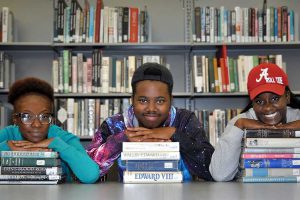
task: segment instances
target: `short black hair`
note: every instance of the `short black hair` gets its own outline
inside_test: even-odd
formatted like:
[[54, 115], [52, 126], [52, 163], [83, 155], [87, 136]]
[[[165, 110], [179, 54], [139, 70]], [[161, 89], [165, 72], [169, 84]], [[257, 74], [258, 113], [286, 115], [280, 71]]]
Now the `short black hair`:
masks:
[[167, 84], [169, 93], [170, 95], [172, 94], [173, 86], [173, 78], [171, 73], [168, 69], [168, 68], [163, 65], [156, 63], [152, 63], [148, 62], [143, 64], [135, 70], [135, 71], [132, 78], [131, 84], [133, 92], [134, 95], [136, 91], [136, 85], [139, 81], [150, 80], [159, 81], [163, 82]]
[[15, 101], [19, 99], [21, 97], [31, 93], [36, 94], [42, 95], [48, 97], [53, 104], [54, 100], [54, 93], [53, 88], [50, 84], [43, 80], [33, 77], [29, 77], [22, 79], [18, 80], [10, 87], [8, 95], [8, 102], [14, 105]]

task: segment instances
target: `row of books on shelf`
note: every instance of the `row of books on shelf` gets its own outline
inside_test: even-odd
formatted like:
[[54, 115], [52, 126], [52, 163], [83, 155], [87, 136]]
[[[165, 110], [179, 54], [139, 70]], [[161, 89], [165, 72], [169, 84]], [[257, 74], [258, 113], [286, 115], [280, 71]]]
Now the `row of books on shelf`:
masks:
[[2, 7], [0, 10], [0, 43], [14, 42], [14, 16], [12, 11], [7, 7]]
[[275, 55], [239, 55], [238, 58], [226, 57], [210, 57], [203, 55], [194, 55], [193, 58], [194, 92], [200, 93], [205, 92], [219, 93], [220, 92], [247, 92], [247, 79], [249, 71], [254, 67], [262, 63], [274, 63], [281, 67], [285, 70], [285, 64], [282, 60], [282, 54], [277, 54]]
[[240, 165], [242, 169], [240, 180], [244, 182], [300, 182], [300, 130], [282, 129], [250, 129], [244, 131], [244, 143], [242, 149], [241, 160]]
[[61, 165], [61, 161], [57, 152], [30, 151], [1, 151], [0, 179], [0, 184], [58, 184], [64, 180], [64, 176]]
[[3, 89], [8, 89], [11, 84], [15, 81], [15, 65], [11, 56], [3, 51], [0, 51], [0, 90]]
[[263, 9], [255, 8], [242, 8], [237, 6], [232, 10], [227, 9], [223, 6], [216, 8], [211, 6], [203, 7], [197, 6], [194, 8], [193, 37], [193, 42], [217, 43], [224, 42], [232, 43], [237, 42], [281, 42], [290, 42], [298, 40], [298, 35], [296, 35], [298, 28], [297, 18], [293, 10], [288, 10], [288, 6], [268, 7], [264, 3]]
[[71, 2], [67, 2], [64, 0], [54, 0], [54, 42], [75, 43], [128, 43], [139, 43], [148, 42], [149, 36], [149, 18], [147, 8], [146, 6], [143, 10], [137, 7], [112, 7], [104, 6], [103, 0], [97, 0], [95, 5], [90, 4], [88, 0], [85, 0], [83, 6], [76, 0], [72, 0]]
[[131, 85], [131, 80], [135, 69], [145, 62], [155, 62], [165, 64], [165, 57], [157, 55], [129, 56], [104, 56], [101, 50], [98, 49], [93, 51], [91, 56], [85, 55], [82, 53], [72, 54], [72, 50], [63, 50], [57, 59], [53, 60], [52, 71], [53, 71], [52, 80], [55, 93], [99, 93], [122, 92], [132, 92]]
[[123, 182], [126, 183], [179, 183], [183, 181], [183, 176], [180, 170], [180, 161], [179, 142], [123, 142], [122, 146], [121, 159], [122, 166], [124, 170], [123, 173]]
[[194, 110], [195, 114], [199, 120], [201, 125], [205, 131], [207, 137], [210, 143], [214, 146], [217, 144], [219, 138], [224, 131], [227, 124], [230, 120], [241, 112], [241, 109], [237, 108], [233, 109], [229, 108], [227, 109], [214, 109], [213, 111], [205, 110]]
[[12, 116], [12, 114], [13, 110], [11, 105], [5, 102], [1, 102], [0, 100], [0, 130], [7, 126], [7, 125], [11, 124], [11, 120], [12, 121], [10, 116]]
[[55, 99], [55, 123], [63, 128], [68, 131], [80, 137], [83, 136], [87, 136], [92, 137], [103, 121], [108, 117], [119, 112], [121, 112], [125, 109], [129, 107], [130, 103], [130, 99], [77, 99], [71, 98], [63, 99], [65, 98]]

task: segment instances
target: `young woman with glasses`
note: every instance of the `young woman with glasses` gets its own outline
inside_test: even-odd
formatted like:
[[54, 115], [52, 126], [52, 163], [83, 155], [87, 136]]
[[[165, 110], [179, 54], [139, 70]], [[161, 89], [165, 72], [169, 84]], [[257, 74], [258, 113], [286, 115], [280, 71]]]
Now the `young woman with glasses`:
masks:
[[51, 124], [54, 98], [53, 89], [47, 82], [36, 78], [27, 78], [16, 81], [10, 88], [8, 96], [8, 100], [13, 106], [14, 111], [13, 118], [14, 126], [9, 126], [0, 131], [0, 151], [54, 151], [58, 152], [62, 163], [62, 169], [66, 176], [68, 181], [72, 181], [73, 177], [84, 183], [93, 183], [99, 179], [99, 167], [88, 155], [77, 137], [55, 125]]

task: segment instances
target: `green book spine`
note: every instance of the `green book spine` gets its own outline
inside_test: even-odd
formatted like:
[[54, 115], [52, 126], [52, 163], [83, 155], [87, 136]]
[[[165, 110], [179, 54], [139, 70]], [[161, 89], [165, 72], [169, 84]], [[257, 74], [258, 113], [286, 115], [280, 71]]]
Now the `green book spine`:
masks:
[[234, 60], [233, 58], [229, 58], [229, 70], [230, 86], [230, 92], [236, 92], [236, 87], [235, 82], [234, 78], [235, 80], [234, 67]]
[[216, 92], [215, 87], [214, 69], [213, 63], [213, 59], [214, 58], [210, 57], [208, 59], [208, 66], [209, 82], [209, 92]]
[[234, 77], [235, 91], [238, 92], [239, 90], [239, 84], [238, 69], [237, 61], [238, 60], [234, 59], [233, 64]]
[[69, 91], [69, 50], [64, 50], [63, 53], [63, 73], [64, 93], [68, 93]]
[[61, 162], [60, 159], [52, 158], [29, 158], [11, 157], [2, 157], [1, 160], [1, 166], [33, 166], [31, 167], [40, 166], [44, 166], [48, 167], [53, 166], [59, 166]]

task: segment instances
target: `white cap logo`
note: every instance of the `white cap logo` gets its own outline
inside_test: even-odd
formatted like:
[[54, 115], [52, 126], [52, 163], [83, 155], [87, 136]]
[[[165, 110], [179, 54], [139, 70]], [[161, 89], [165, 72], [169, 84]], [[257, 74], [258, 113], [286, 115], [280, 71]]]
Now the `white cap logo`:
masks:
[[264, 68], [266, 69], [261, 69], [261, 71], [259, 79], [256, 79], [256, 82], [260, 82], [264, 77], [266, 83], [272, 83], [283, 84], [283, 82], [282, 77], [268, 77], [268, 68]]

